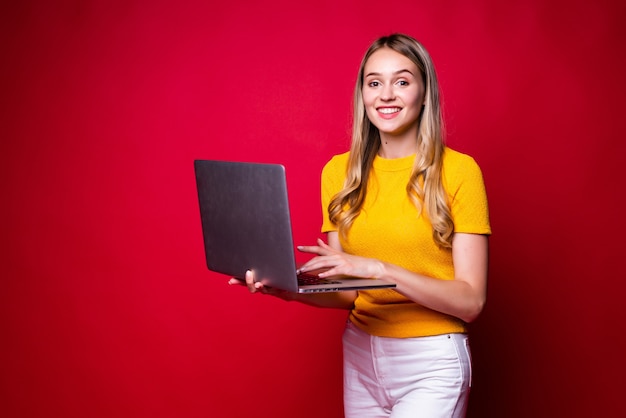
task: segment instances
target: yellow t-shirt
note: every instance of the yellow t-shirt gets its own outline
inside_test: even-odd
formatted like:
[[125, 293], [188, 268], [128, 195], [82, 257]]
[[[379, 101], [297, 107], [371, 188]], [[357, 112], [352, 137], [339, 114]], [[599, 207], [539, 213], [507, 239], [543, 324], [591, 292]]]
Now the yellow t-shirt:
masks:
[[[433, 241], [431, 225], [424, 215], [418, 216], [418, 211], [409, 199], [406, 191], [415, 155], [403, 158], [391, 159], [375, 158], [368, 185], [366, 198], [360, 213], [349, 230], [346, 239], [340, 239], [343, 250], [347, 253], [377, 259], [394, 264], [423, 275], [444, 280], [454, 280], [454, 270], [451, 250], [441, 248]], [[421, 306], [392, 289], [359, 291], [350, 319], [354, 324], [371, 335], [400, 338], [436, 335], [447, 333], [466, 332], [466, 325], [462, 320]], [[456, 233], [491, 234], [486, 194], [481, 170], [473, 158], [446, 147], [443, 162], [443, 177], [444, 187], [448, 194]], [[349, 153], [333, 156], [322, 171], [322, 197], [323, 219], [322, 232], [336, 231], [337, 227], [329, 221], [328, 202], [343, 188]]]

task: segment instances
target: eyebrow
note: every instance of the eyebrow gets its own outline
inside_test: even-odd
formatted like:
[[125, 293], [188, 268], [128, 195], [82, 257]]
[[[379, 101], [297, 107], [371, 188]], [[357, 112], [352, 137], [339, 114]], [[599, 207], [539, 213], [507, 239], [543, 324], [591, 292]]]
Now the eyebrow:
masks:
[[[394, 72], [393, 71], [393, 75], [397, 75], [405, 72], [410, 74], [415, 77], [415, 76], [412, 72], [407, 69], [401, 69]], [[371, 72], [367, 74], [363, 77], [377, 76], [380, 76], [381, 74], [382, 73], [375, 72]]]

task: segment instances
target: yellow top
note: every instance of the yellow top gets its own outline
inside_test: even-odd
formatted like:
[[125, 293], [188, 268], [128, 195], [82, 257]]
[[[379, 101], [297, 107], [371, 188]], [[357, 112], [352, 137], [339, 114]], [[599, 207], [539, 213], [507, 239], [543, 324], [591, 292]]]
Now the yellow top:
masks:
[[[441, 248], [433, 241], [431, 225], [424, 215], [418, 217], [418, 211], [409, 199], [406, 190], [415, 156], [396, 159], [375, 158], [363, 208], [348, 232], [347, 238], [340, 241], [344, 252], [377, 259], [394, 264], [423, 275], [444, 280], [454, 280], [454, 270], [451, 250]], [[349, 319], [357, 326], [371, 335], [402, 338], [466, 332], [466, 324], [460, 319], [428, 309], [414, 302], [392, 289], [360, 291]], [[482, 234], [491, 234], [486, 194], [481, 170], [473, 158], [446, 147], [443, 162], [443, 175], [444, 187], [447, 191], [456, 232]], [[324, 215], [322, 232], [336, 231], [337, 227], [330, 222], [327, 210], [330, 199], [342, 189], [345, 178], [349, 152], [332, 157], [322, 171], [322, 204]]]

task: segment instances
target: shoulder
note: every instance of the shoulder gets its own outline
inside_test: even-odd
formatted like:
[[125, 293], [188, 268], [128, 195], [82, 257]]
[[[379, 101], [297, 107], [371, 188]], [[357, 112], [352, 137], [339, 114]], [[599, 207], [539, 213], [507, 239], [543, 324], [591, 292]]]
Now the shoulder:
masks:
[[344, 184], [347, 172], [347, 167], [350, 153], [346, 151], [346, 153], [335, 155], [326, 163], [322, 171], [321, 180], [322, 191], [324, 196], [329, 199], [341, 190]]
[[345, 177], [347, 167], [349, 159], [350, 152], [345, 152], [345, 153], [334, 155], [325, 165], [323, 169], [323, 175], [328, 176], [340, 176]]
[[467, 154], [465, 154], [447, 147], [445, 147], [443, 158], [443, 168], [444, 174], [450, 178], [467, 175], [475, 175], [480, 172], [480, 167], [473, 157]]
[[445, 147], [444, 153], [443, 160], [444, 167], [448, 167], [453, 168], [457, 167], [472, 166], [470, 165], [478, 166], [474, 158], [467, 154], [465, 154], [448, 147]]
[[445, 186], [448, 191], [452, 193], [457, 189], [463, 185], [472, 184], [483, 184], [483, 179], [482, 172], [478, 164], [473, 157], [446, 147], [444, 152], [442, 173]]

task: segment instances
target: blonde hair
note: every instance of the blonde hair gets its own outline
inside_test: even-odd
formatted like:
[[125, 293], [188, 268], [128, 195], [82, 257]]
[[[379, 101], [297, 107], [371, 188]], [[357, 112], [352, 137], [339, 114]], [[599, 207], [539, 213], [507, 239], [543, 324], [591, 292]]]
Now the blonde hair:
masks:
[[415, 63], [420, 71], [425, 88], [425, 102], [420, 118], [417, 140], [417, 156], [414, 163], [411, 176], [406, 188], [408, 196], [421, 214], [425, 214], [432, 225], [434, 241], [443, 248], [450, 248], [454, 227], [447, 196], [442, 180], [442, 164], [444, 149], [444, 129], [438, 81], [432, 60], [426, 49], [417, 41], [411, 37], [403, 34], [393, 34], [378, 39], [371, 45], [362, 59], [354, 92], [352, 142], [344, 187], [331, 201], [328, 208], [330, 219], [337, 226], [341, 235], [345, 238], [349, 229], [360, 212], [365, 198], [369, 174], [375, 157], [380, 149], [380, 132], [367, 118], [362, 95], [364, 71], [365, 64], [373, 53], [382, 48], [389, 48], [405, 56]]

